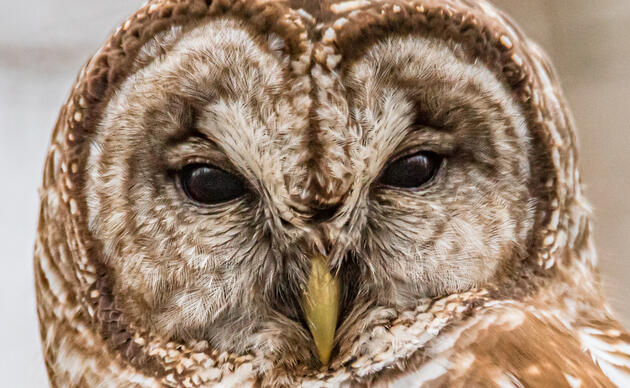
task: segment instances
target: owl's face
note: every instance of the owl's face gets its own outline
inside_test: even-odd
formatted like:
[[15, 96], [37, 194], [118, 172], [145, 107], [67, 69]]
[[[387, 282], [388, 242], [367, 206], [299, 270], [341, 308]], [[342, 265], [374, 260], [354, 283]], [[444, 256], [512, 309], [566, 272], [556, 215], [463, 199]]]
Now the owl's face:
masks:
[[295, 352], [297, 359], [309, 360], [314, 353], [299, 301], [314, 255], [324, 254], [341, 285], [341, 327], [368, 320], [374, 308], [407, 308], [419, 299], [463, 291], [509, 275], [526, 249], [531, 232], [536, 203], [530, 175], [529, 137], [523, 116], [504, 85], [485, 66], [465, 60], [456, 47], [422, 36], [390, 36], [373, 44], [331, 73], [317, 65], [307, 77], [295, 77], [280, 37], [262, 36], [236, 19], [225, 18], [190, 27], [175, 27], [144, 45], [133, 72], [108, 104], [89, 151], [87, 190], [90, 230], [102, 249], [104, 260], [113, 273], [115, 298], [131, 319], [168, 337], [185, 340], [204, 339], [217, 349], [241, 352], [264, 349], [273, 352]]

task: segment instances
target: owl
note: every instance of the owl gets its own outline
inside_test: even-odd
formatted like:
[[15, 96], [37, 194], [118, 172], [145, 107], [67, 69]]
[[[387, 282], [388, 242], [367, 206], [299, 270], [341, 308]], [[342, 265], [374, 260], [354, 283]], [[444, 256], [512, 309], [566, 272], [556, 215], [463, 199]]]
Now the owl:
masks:
[[601, 294], [588, 205], [581, 191], [573, 120], [546, 55], [505, 16], [484, 0], [151, 0], [118, 28], [81, 71], [55, 126], [44, 169], [35, 257], [35, 282], [43, 353], [51, 385], [55, 387], [421, 387], [593, 387], [630, 386], [630, 335], [615, 321]]

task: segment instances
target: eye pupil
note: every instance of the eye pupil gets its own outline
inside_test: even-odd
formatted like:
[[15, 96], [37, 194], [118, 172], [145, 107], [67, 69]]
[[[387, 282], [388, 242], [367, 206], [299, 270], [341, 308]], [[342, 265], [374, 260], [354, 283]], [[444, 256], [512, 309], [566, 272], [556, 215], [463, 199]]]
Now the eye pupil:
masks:
[[388, 186], [403, 188], [418, 188], [430, 181], [436, 174], [440, 166], [441, 158], [436, 154], [429, 152], [422, 152], [408, 157], [402, 158], [390, 164], [385, 170], [381, 179], [381, 183]]
[[183, 189], [188, 197], [197, 202], [205, 204], [215, 204], [229, 201], [245, 194], [247, 190], [241, 179], [235, 175], [209, 165], [197, 164], [184, 167], [180, 173], [180, 178]]

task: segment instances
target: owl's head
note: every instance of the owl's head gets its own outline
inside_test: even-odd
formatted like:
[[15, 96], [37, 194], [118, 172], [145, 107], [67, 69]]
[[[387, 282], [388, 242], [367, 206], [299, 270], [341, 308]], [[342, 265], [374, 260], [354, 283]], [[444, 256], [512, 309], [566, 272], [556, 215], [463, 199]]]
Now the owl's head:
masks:
[[[356, 333], [375, 325], [387, 325], [398, 315], [428, 301], [487, 287], [506, 293], [548, 262], [540, 246], [555, 247], [548, 231], [559, 222], [558, 200], [576, 188], [560, 189], [555, 176], [564, 173], [559, 165], [573, 162], [553, 153], [552, 146], [572, 147], [562, 110], [540, 92], [552, 79], [536, 48], [529, 56], [522, 51], [527, 42], [511, 26], [483, 2], [464, 13], [425, 2], [354, 1], [340, 3], [240, 1], [190, 2], [178, 8], [151, 2], [132, 23], [126, 23], [107, 49], [88, 68], [108, 65], [110, 70], [89, 72], [74, 118], [85, 125], [76, 173], [82, 196], [78, 204], [89, 241], [88, 250], [104, 279], [96, 283], [97, 296], [108, 294], [108, 311], [115, 310], [128, 324], [169, 340], [230, 353], [272, 354], [286, 362], [317, 366], [319, 346], [312, 339], [312, 314], [335, 315], [328, 352], [338, 357], [357, 351]], [[329, 313], [313, 313], [304, 303], [313, 281], [315, 266], [329, 282], [325, 302], [334, 304]], [[542, 107], [562, 116], [555, 128], [540, 127]], [[507, 23], [497, 34], [477, 27], [489, 20]]]

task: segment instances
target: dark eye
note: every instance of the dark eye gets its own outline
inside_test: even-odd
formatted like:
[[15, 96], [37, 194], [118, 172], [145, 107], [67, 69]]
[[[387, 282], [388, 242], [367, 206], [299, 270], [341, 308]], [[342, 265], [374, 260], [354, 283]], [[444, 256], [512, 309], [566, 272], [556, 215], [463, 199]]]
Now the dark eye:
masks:
[[184, 191], [188, 197], [197, 202], [205, 204], [215, 204], [225, 202], [242, 196], [248, 191], [242, 179], [235, 175], [209, 165], [199, 164], [193, 164], [185, 167], [179, 172], [179, 177]]
[[387, 166], [379, 182], [388, 186], [402, 188], [418, 188], [430, 181], [437, 174], [442, 158], [438, 155], [431, 152], [423, 152], [399, 159]]

